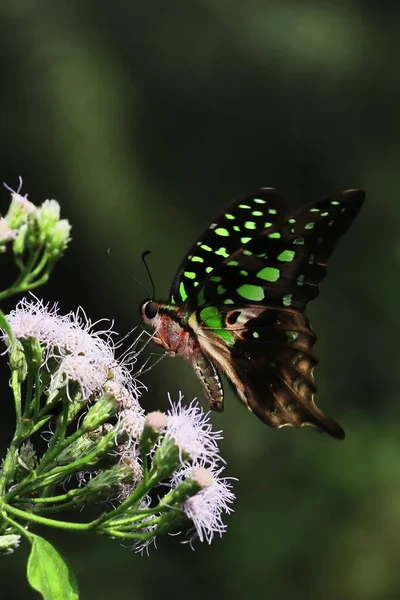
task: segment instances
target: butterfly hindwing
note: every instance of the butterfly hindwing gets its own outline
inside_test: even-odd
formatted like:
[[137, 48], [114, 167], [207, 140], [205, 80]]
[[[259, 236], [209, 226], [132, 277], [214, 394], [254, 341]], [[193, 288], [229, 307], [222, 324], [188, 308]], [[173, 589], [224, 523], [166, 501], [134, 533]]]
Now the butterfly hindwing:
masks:
[[[333, 420], [323, 414], [314, 404], [314, 396], [316, 389], [313, 370], [318, 361], [315, 355], [314, 346], [317, 339], [305, 315], [300, 312], [288, 309], [266, 308], [254, 305], [245, 307], [233, 306], [228, 310], [224, 307], [218, 314], [218, 318], [223, 318], [219, 329], [209, 326], [213, 321], [210, 310], [210, 316], [199, 322], [198, 337], [201, 346], [205, 352], [212, 353], [214, 347], [219, 347], [219, 351], [211, 355], [214, 361], [225, 372], [244, 404], [262, 420], [273, 427], [312, 425], [327, 432], [336, 437], [343, 438], [345, 433]], [[225, 340], [230, 352], [221, 352], [220, 343], [215, 341], [215, 336], [220, 337], [222, 331], [225, 335]], [[211, 337], [213, 341], [211, 348], [207, 340]]]

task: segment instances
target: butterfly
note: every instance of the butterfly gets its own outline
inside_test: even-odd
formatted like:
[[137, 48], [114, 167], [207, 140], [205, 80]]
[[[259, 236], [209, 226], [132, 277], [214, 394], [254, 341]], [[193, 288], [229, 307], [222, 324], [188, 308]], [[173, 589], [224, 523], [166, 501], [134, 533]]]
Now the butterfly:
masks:
[[350, 226], [360, 209], [365, 197], [362, 190], [347, 190], [333, 197], [319, 201], [288, 213], [283, 212], [281, 195], [275, 188], [261, 188], [251, 195], [233, 202], [214, 219], [183, 261], [174, 279], [167, 304], [150, 298], [140, 305], [141, 319], [154, 329], [154, 342], [189, 362], [200, 380], [211, 409], [219, 412], [223, 410], [224, 396], [220, 373], [224, 373], [245, 406], [272, 428], [312, 426], [342, 440], [345, 435], [343, 429], [316, 406], [314, 399], [316, 388], [313, 371], [318, 361], [314, 349], [317, 338], [304, 312], [308, 303], [319, 294], [319, 284], [326, 274], [326, 264], [336, 242]]

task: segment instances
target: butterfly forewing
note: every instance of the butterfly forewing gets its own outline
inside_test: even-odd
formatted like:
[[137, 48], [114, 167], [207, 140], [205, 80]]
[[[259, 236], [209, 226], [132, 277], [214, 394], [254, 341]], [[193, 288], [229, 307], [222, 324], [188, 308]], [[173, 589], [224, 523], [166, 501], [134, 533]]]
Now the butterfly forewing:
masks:
[[282, 210], [282, 199], [280, 193], [272, 188], [262, 188], [253, 194], [239, 200], [235, 200], [229, 205], [214, 220], [192, 248], [179, 269], [173, 283], [170, 294], [170, 303], [180, 305], [187, 300], [191, 306], [195, 298], [199, 284], [207, 278], [213, 270], [239, 248], [246, 244], [259, 233], [273, 226]]
[[324, 200], [279, 218], [274, 223], [269, 229], [259, 232], [243, 246], [237, 249], [226, 259], [220, 262], [194, 292], [190, 302], [192, 308], [195, 300], [198, 307], [205, 305], [221, 305], [254, 303], [271, 306], [286, 307], [303, 311], [307, 303], [318, 295], [320, 282], [326, 274], [326, 263], [338, 238], [347, 230], [361, 207], [365, 194], [358, 190], [350, 190], [335, 197]]

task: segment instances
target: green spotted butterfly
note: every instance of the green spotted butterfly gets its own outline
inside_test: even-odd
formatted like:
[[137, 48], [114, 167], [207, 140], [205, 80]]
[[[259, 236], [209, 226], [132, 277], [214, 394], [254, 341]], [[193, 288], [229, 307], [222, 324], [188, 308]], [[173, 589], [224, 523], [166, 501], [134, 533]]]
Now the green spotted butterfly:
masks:
[[274, 428], [311, 425], [338, 438], [344, 438], [344, 430], [317, 408], [313, 399], [316, 389], [313, 370], [318, 361], [313, 350], [317, 339], [304, 312], [308, 303], [318, 295], [320, 282], [326, 274], [326, 263], [338, 238], [348, 229], [362, 205], [365, 195], [361, 190], [347, 190], [337, 196], [323, 200], [286, 214], [282, 210], [282, 197], [274, 188], [261, 188], [255, 194], [233, 202], [217, 216], [184, 260], [173, 282], [168, 304], [151, 299], [141, 304], [141, 318], [155, 329], [154, 342], [189, 361], [202, 384], [212, 410], [223, 411], [223, 389], [218, 369], [225, 374], [236, 390], [242, 402], [263, 421]]

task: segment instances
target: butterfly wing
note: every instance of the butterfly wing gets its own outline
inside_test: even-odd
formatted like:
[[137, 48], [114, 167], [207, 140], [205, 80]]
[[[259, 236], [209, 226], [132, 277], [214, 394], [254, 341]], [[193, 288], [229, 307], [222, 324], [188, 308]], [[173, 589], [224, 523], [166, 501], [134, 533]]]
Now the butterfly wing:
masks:
[[218, 214], [208, 228], [190, 250], [180, 267], [174, 279], [169, 298], [170, 304], [181, 305], [187, 301], [191, 304], [191, 299], [196, 296], [196, 289], [218, 265], [257, 234], [271, 227], [282, 210], [282, 196], [275, 188], [261, 188], [251, 195], [234, 201]]
[[194, 247], [182, 266], [172, 288], [172, 299], [182, 303], [182, 312], [187, 315], [189, 324], [197, 335], [201, 348], [227, 375], [243, 402], [265, 422], [274, 427], [312, 425], [340, 438], [344, 437], [344, 431], [317, 408], [314, 402], [315, 385], [313, 369], [317, 362], [314, 352], [316, 337], [303, 313], [307, 303], [318, 295], [320, 282], [326, 274], [326, 263], [336, 242], [352, 223], [364, 200], [364, 193], [359, 190], [349, 190], [335, 197], [321, 201], [283, 216], [277, 191], [267, 188], [242, 201], [237, 201], [212, 224], [206, 234]]
[[192, 325], [196, 331], [201, 349], [227, 376], [243, 403], [263, 421], [272, 427], [279, 428], [286, 426], [300, 427], [306, 425], [311, 425], [338, 438], [344, 438], [344, 433], [340, 426], [327, 416], [315, 405], [314, 396], [316, 389], [313, 371], [318, 361], [315, 355], [314, 346], [317, 339], [305, 315], [297, 311], [252, 305], [243, 306], [232, 306], [228, 311], [225, 306], [212, 316], [211, 307], [198, 322], [197, 315], [192, 317]]

